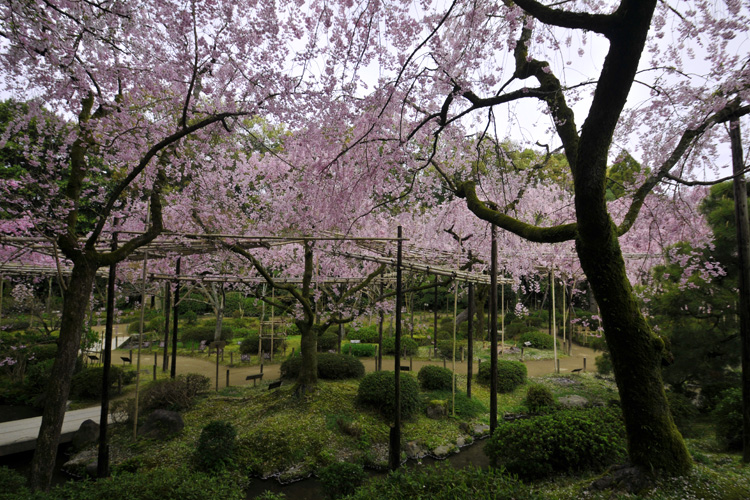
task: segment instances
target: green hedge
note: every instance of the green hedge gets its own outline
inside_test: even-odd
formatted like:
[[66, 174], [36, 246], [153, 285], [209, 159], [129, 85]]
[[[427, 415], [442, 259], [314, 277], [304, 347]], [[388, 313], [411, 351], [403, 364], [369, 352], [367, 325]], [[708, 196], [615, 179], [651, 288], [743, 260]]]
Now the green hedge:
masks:
[[[215, 328], [215, 323], [212, 321], [193, 325], [183, 326], [178, 332], [179, 336], [183, 343], [192, 342], [198, 342], [205, 341], [210, 342], [214, 340]], [[233, 336], [233, 329], [227, 325], [222, 324], [221, 340], [226, 341], [232, 340]]]
[[453, 373], [449, 369], [427, 364], [420, 369], [417, 376], [421, 389], [426, 391], [439, 390], [452, 390], [453, 384]]
[[376, 355], [377, 351], [377, 344], [373, 344], [349, 343], [347, 347], [343, 349], [346, 353], [356, 357], [372, 357]]
[[[258, 355], [258, 350], [260, 338], [257, 333], [250, 333], [245, 337], [240, 345], [240, 353], [243, 354]], [[275, 337], [273, 341], [274, 352], [278, 352], [283, 349], [285, 342], [283, 338]], [[270, 352], [271, 346], [271, 338], [262, 339], [262, 348], [263, 352]]]
[[[412, 356], [416, 355], [419, 347], [417, 342], [413, 339], [407, 336], [401, 336], [401, 349], [402, 355], [408, 356]], [[382, 350], [383, 348], [383, 354], [390, 355], [395, 355], [395, 337], [388, 337], [383, 339]]]
[[557, 472], [600, 471], [615, 463], [620, 463], [627, 459], [627, 455], [624, 424], [620, 410], [615, 408], [596, 407], [592, 408], [560, 411], [547, 415], [509, 422], [501, 422], [485, 447], [485, 452], [496, 466], [503, 467], [509, 472], [523, 478], [542, 478]]
[[[71, 386], [70, 394], [73, 398], [80, 399], [91, 399], [100, 398], [102, 394], [102, 389], [103, 367], [94, 367], [92, 368], [85, 368], [73, 376]], [[122, 370], [119, 366], [113, 365], [110, 367], [109, 380], [109, 385], [111, 386], [116, 383]]]
[[[387, 419], [393, 419], [395, 412], [395, 373], [391, 371], [380, 371], [368, 374], [361, 380], [358, 390], [356, 399], [358, 404], [378, 411]], [[400, 373], [401, 417], [407, 419], [418, 414], [422, 408], [419, 396], [419, 389], [416, 379], [408, 373]]]
[[338, 346], [338, 333], [329, 331], [328, 331], [318, 337], [317, 346], [318, 344], [318, 350], [322, 352], [326, 352], [332, 350], [336, 350]]
[[347, 335], [349, 339], [359, 340], [363, 343], [373, 343], [377, 344], [379, 339], [378, 326], [374, 325], [370, 325], [368, 326], [364, 326], [357, 329], [351, 329]]
[[[356, 357], [343, 354], [329, 353], [317, 353], [317, 361], [318, 377], [322, 379], [335, 380], [353, 378], [359, 378], [363, 376], [365, 372], [364, 365]], [[302, 356], [293, 356], [283, 362], [280, 368], [281, 377], [285, 379], [297, 379], [302, 363]]]
[[522, 334], [519, 340], [520, 346], [526, 347], [526, 342], [530, 343], [529, 347], [540, 349], [553, 349], [554, 345], [552, 336], [546, 333], [538, 331], [530, 331]]
[[[527, 371], [526, 367], [522, 362], [505, 360], [498, 360], [497, 373], [498, 377], [497, 384], [497, 391], [500, 393], [507, 393], [512, 392], [526, 381], [527, 377]], [[480, 365], [477, 377], [477, 381], [481, 384], [490, 386], [490, 362], [484, 362]]]

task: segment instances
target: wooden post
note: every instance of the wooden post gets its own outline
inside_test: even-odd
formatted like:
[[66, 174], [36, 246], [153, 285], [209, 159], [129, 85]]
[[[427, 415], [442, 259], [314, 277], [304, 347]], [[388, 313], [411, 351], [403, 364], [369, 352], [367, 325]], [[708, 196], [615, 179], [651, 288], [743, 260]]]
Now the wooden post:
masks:
[[[173, 313], [172, 344], [172, 361], [170, 370], [170, 377], [174, 380], [176, 377], [176, 359], [177, 353], [178, 331], [178, 327], [179, 311], [178, 307], [180, 298], [180, 283], [178, 279], [175, 286], [174, 298]], [[181, 264], [181, 257], [178, 257], [176, 264], [176, 276], [179, 277]]]
[[739, 298], [738, 305], [741, 346], [742, 385], [743, 403], [743, 462], [750, 463], [750, 224], [748, 220], [748, 212], [747, 189], [744, 174], [744, 166], [741, 137], [740, 122], [738, 118], [733, 118], [730, 122], [730, 134], [734, 180], [735, 216], [738, 251], [739, 275]]
[[497, 368], [498, 356], [497, 349], [498, 345], [497, 340], [497, 256], [497, 249], [496, 226], [492, 223], [491, 230], [491, 246], [490, 297], [490, 342], [491, 346], [490, 369], [490, 435], [492, 435], [497, 427]]
[[557, 332], [556, 319], [555, 294], [554, 271], [550, 269], [549, 275], [551, 295], [551, 322], [551, 332], [553, 339], [553, 354], [555, 361], [556, 374], [560, 372], [560, 368], [557, 350]]
[[[379, 314], [378, 339], [378, 349], [376, 361], [376, 371], [382, 371], [382, 350], [383, 334], [384, 312], [381, 307]], [[380, 286], [380, 297], [384, 296], [384, 283], [385, 282], [381, 281]]]
[[439, 276], [435, 275], [434, 298], [434, 306], [433, 337], [433, 351], [435, 355], [437, 354], [438, 324], [438, 277]]
[[165, 316], [164, 335], [163, 358], [163, 364], [162, 369], [165, 373], [168, 369], [169, 361], [169, 331], [170, 321], [171, 299], [171, 287], [168, 281], [164, 285], [164, 312]]
[[401, 431], [401, 401], [400, 386], [401, 327], [401, 312], [403, 300], [402, 291], [402, 249], [403, 245], [402, 238], [402, 227], [398, 225], [397, 260], [396, 272], [397, 276], [396, 282], [395, 341], [395, 408], [394, 423], [390, 430], [389, 455], [389, 465], [391, 470], [396, 470], [400, 465]]
[[467, 354], [467, 397], [471, 400], [471, 384], [473, 373], [473, 326], [474, 304], [474, 283], [469, 281], [468, 288], [468, 306], [469, 310], [468, 317], [468, 322], [467, 326], [468, 330], [467, 341], [468, 339]]
[[[97, 476], [103, 478], [109, 476], [109, 447], [107, 443], [109, 407], [109, 381], [111, 362], [112, 335], [114, 322], [116, 264], [112, 264], [109, 269], [106, 303], [105, 337], [103, 354], [102, 390], [97, 469]], [[116, 232], [112, 234], [112, 250], [116, 250], [118, 236]], [[118, 392], [121, 392], [122, 380], [122, 372], [118, 380]], [[2, 277], [0, 277], [0, 299], [2, 295]], [[119, 223], [115, 219], [115, 226]]]
[[229, 387], [230, 383], [230, 371], [228, 368], [226, 371], [226, 387]]

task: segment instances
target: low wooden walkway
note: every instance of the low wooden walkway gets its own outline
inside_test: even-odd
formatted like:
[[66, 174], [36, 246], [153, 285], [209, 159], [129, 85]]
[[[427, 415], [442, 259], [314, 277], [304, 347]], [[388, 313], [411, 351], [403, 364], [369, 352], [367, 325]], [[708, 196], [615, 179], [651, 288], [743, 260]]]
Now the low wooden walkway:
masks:
[[[42, 417], [31, 418], [0, 423], [0, 456], [36, 449], [35, 448]], [[66, 412], [59, 443], [69, 443], [83, 421], [90, 419], [98, 423], [100, 419], [101, 408], [99, 406]]]

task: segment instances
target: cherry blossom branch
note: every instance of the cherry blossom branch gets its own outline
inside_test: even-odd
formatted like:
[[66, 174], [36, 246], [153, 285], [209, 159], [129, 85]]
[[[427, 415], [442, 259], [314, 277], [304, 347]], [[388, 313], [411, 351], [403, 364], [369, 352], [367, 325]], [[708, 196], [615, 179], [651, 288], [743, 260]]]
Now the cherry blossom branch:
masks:
[[586, 30], [596, 32], [607, 36], [611, 31], [616, 20], [611, 15], [599, 14], [592, 14], [581, 12], [566, 11], [552, 8], [544, 5], [534, 0], [516, 0], [514, 3], [520, 7], [526, 12], [545, 24], [566, 28]]

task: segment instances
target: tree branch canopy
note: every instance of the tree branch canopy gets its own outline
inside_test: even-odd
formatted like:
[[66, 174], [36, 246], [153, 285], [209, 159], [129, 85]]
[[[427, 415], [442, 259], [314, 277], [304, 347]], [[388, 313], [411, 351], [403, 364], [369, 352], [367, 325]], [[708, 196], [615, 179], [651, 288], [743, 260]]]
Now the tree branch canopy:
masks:
[[556, 243], [568, 241], [575, 239], [577, 235], [577, 224], [573, 223], [548, 227], [541, 227], [526, 223], [492, 209], [486, 203], [479, 199], [476, 193], [476, 184], [472, 181], [466, 181], [459, 185], [455, 194], [459, 197], [466, 199], [467, 207], [479, 218], [530, 241], [540, 243]]
[[556, 9], [546, 6], [534, 0], [515, 0], [515, 4], [533, 17], [546, 24], [565, 28], [586, 30], [596, 32], [606, 36], [612, 28], [613, 23], [613, 19], [611, 15], [599, 14], [591, 14], [583, 12], [575, 12]]

